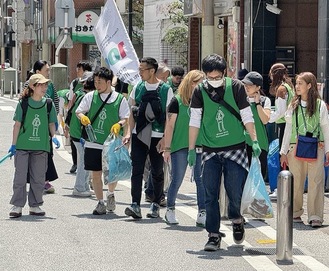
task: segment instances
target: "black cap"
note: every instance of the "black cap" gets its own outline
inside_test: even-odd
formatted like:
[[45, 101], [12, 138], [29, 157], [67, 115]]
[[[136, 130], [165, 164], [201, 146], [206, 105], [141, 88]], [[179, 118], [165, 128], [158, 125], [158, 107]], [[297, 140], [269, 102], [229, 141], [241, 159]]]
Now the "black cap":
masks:
[[238, 79], [241, 80], [248, 74], [248, 70], [246, 69], [242, 69], [238, 71]]
[[244, 78], [242, 81], [244, 84], [251, 85], [263, 86], [263, 77], [257, 72], [249, 72]]

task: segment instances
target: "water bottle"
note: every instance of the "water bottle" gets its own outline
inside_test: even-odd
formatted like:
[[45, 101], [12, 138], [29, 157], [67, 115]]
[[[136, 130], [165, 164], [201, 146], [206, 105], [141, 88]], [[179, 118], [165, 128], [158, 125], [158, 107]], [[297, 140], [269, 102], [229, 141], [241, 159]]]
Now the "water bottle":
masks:
[[90, 142], [96, 142], [97, 138], [93, 129], [92, 125], [90, 124], [89, 124], [85, 126], [85, 128], [88, 138]]

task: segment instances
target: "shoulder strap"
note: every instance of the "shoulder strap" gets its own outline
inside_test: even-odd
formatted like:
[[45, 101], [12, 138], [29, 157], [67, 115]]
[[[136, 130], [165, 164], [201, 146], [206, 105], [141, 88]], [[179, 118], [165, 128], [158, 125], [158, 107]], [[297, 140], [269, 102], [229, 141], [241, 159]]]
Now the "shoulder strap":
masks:
[[52, 108], [52, 99], [48, 98], [46, 98], [47, 107], [47, 111], [48, 121], [49, 119], [50, 112]]
[[223, 106], [233, 115], [234, 115], [241, 123], [242, 121], [240, 114], [230, 105], [225, 101], [223, 100], [225, 99], [221, 99], [219, 102], [219, 104], [221, 104]]
[[103, 108], [111, 96], [113, 91], [111, 91], [107, 97], [103, 102], [102, 104], [96, 113], [90, 121], [91, 123], [92, 124], [95, 120], [99, 114], [100, 112]]
[[22, 98], [21, 101], [20, 106], [21, 104], [22, 111], [22, 115], [21, 126], [23, 129], [23, 134], [25, 131], [24, 123], [26, 116], [26, 115], [28, 108], [28, 98]]

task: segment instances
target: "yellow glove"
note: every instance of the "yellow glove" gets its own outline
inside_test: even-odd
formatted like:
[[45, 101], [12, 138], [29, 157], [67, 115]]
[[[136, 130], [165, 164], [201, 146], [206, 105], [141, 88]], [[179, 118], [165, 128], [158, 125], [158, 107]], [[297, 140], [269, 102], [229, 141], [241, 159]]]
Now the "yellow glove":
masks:
[[61, 121], [61, 125], [64, 130], [65, 124], [65, 122], [63, 121]]
[[120, 131], [121, 127], [122, 126], [118, 123], [115, 123], [111, 128], [111, 133], [115, 133], [113, 134], [118, 135]]
[[87, 126], [85, 125], [91, 124], [90, 119], [88, 117], [84, 115], [85, 116], [82, 116], [80, 120], [82, 125]]

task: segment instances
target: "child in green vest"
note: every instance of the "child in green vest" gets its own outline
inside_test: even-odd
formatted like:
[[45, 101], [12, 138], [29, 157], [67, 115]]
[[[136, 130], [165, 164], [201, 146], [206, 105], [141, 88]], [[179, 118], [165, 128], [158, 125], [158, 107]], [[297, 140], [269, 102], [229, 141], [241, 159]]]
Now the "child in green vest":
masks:
[[[247, 99], [250, 105], [253, 115], [257, 137], [260, 147], [262, 151], [259, 157], [261, 164], [261, 169], [263, 178], [265, 179], [267, 172], [267, 164], [268, 144], [268, 140], [265, 125], [268, 121], [270, 116], [271, 110], [271, 103], [269, 98], [261, 94], [262, 90], [261, 89], [263, 85], [263, 78], [259, 73], [255, 72], [249, 72], [242, 81], [244, 84], [247, 95]], [[252, 155], [252, 141], [249, 134], [246, 132], [247, 155], [248, 155], [249, 164], [250, 166]]]
[[[52, 141], [59, 147], [59, 142], [54, 136], [55, 131], [56, 113], [54, 105], [53, 105], [48, 117], [46, 97], [44, 97], [49, 80], [40, 74], [35, 74], [30, 77], [27, 91], [26, 92], [28, 94], [21, 99], [28, 99], [28, 107], [24, 121], [22, 119], [22, 101], [17, 105], [14, 117], [15, 124], [14, 125], [12, 144], [9, 150], [10, 154], [15, 156], [15, 170], [13, 190], [13, 195], [10, 202], [13, 206], [9, 214], [11, 218], [21, 217], [22, 213], [22, 209], [25, 205], [27, 198], [30, 208], [30, 215], [44, 216], [45, 212], [40, 207], [43, 203], [43, 198], [44, 184], [46, 176], [48, 155], [50, 151], [50, 145], [49, 134], [53, 137]], [[30, 178], [30, 188], [27, 196], [26, 186], [28, 170]]]
[[[296, 76], [296, 93], [285, 115], [286, 123], [282, 145], [280, 151], [281, 157], [280, 161], [282, 166], [286, 163], [294, 177], [293, 218], [294, 223], [303, 223], [301, 217], [304, 213], [303, 204], [303, 197], [306, 177], [308, 176], [307, 211], [308, 218], [307, 221], [312, 227], [321, 227], [323, 222], [324, 202], [324, 161], [327, 166], [329, 162], [329, 122], [327, 109], [325, 103], [318, 94], [316, 77], [311, 72], [304, 72]], [[299, 143], [297, 139], [300, 136], [304, 136], [310, 140], [316, 138], [318, 143], [311, 146], [307, 145], [302, 149], [317, 151], [314, 159], [302, 158], [296, 151]]]

